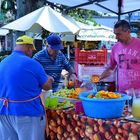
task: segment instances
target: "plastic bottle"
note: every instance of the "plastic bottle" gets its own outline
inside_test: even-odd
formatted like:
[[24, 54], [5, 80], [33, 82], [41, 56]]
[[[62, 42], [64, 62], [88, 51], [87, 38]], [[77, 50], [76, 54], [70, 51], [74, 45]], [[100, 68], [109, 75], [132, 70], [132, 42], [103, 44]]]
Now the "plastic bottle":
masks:
[[47, 90], [42, 90], [42, 91], [44, 94], [44, 103], [46, 103], [46, 99], [50, 97], [52, 93], [52, 89], [49, 90], [45, 91]]
[[82, 83], [80, 87], [81, 91], [92, 91], [90, 92], [96, 93], [97, 91], [97, 89], [96, 84], [91, 81], [91, 79], [89, 75], [84, 75], [82, 79]]

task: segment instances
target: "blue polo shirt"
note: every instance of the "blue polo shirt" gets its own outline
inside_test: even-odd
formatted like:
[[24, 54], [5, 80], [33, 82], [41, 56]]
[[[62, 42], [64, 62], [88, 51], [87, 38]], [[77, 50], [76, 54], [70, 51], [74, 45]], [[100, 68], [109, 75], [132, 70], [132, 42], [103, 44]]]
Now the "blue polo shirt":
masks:
[[64, 69], [68, 71], [70, 71], [71, 67], [70, 63], [69, 62], [62, 52], [60, 50], [58, 53], [55, 60], [52, 60], [49, 54], [48, 55], [48, 50], [46, 49], [44, 49], [40, 51], [33, 56], [33, 59], [37, 60], [43, 67], [45, 70], [47, 74], [48, 75], [52, 76], [54, 79], [55, 80], [53, 84], [52, 83], [52, 87], [53, 91], [57, 91], [58, 86], [59, 84], [58, 82], [60, 81], [61, 75], [62, 70]]
[[[27, 56], [23, 53], [19, 51], [13, 51], [13, 53], [9, 56], [4, 59], [0, 64], [0, 98], [6, 98], [10, 100], [27, 100], [33, 98], [37, 96], [41, 93], [42, 87], [42, 86], [48, 79], [48, 77], [45, 72], [42, 66], [36, 61]], [[13, 102], [9, 102], [8, 108], [5, 107], [2, 100], [0, 100], [0, 114], [10, 115], [25, 116], [39, 116], [44, 114], [44, 111], [40, 98], [38, 98], [34, 100], [29, 102], [21, 102], [17, 103]]]

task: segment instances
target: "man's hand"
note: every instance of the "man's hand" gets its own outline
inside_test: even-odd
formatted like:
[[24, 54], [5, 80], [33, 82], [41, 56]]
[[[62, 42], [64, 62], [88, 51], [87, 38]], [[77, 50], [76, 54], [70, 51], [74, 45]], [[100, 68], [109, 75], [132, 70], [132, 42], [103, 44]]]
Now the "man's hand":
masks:
[[49, 80], [53, 83], [54, 82], [54, 78], [51, 76], [49, 76]]
[[42, 87], [44, 90], [48, 90], [52, 88], [52, 83], [54, 82], [54, 78], [52, 76], [48, 76], [48, 80], [46, 82]]
[[74, 73], [70, 75], [69, 80], [70, 82], [71, 80], [74, 84], [74, 86], [77, 85], [78, 81], [78, 78], [76, 74]]

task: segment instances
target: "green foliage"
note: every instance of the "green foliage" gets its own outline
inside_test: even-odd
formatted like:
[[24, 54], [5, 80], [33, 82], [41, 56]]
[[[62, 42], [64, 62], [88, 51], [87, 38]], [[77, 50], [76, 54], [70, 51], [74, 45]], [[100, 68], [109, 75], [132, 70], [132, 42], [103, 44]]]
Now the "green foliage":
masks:
[[10, 0], [3, 0], [1, 6], [2, 11], [6, 13], [8, 11], [14, 9], [14, 1]]
[[10, 54], [11, 54], [11, 51], [4, 51], [0, 52], [0, 62]]
[[15, 20], [16, 12], [16, 8], [15, 10], [16, 4], [15, 0], [2, 0], [1, 6], [0, 9], [1, 7], [0, 18], [0, 22], [2, 25], [10, 22], [14, 20]]
[[5, 13], [1, 12], [0, 13], [0, 23], [1, 23], [5, 22], [3, 21], [6, 20], [6, 16]]
[[73, 17], [74, 18], [76, 18], [74, 19], [83, 23], [88, 24], [88, 21], [90, 21], [95, 27], [97, 24], [93, 17], [94, 15], [97, 16], [102, 16], [100, 14], [95, 11], [91, 10], [81, 9], [75, 8], [77, 9], [73, 9], [69, 11], [68, 12], [67, 14]]

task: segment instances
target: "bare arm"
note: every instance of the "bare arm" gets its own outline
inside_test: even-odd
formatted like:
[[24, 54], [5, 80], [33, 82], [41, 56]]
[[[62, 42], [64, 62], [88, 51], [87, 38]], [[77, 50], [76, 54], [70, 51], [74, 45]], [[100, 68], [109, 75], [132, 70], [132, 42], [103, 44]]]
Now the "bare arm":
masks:
[[105, 71], [101, 74], [100, 79], [101, 80], [108, 77], [113, 73], [114, 69], [112, 67], [108, 66]]
[[49, 76], [47, 81], [46, 82], [42, 87], [44, 90], [48, 90], [52, 88], [52, 84], [54, 81], [53, 77]]

